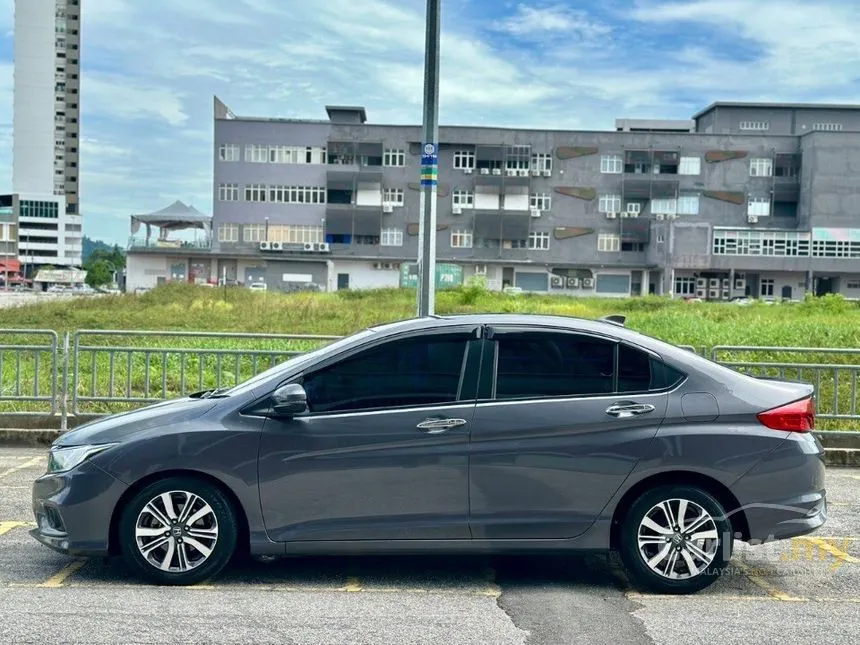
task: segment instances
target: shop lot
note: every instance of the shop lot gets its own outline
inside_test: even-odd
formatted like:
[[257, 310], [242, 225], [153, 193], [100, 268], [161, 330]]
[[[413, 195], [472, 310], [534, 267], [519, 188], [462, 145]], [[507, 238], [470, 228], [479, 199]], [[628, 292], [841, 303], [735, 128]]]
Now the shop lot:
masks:
[[601, 557], [467, 557], [462, 556], [330, 558], [318, 557], [234, 564], [218, 579], [191, 588], [160, 588], [134, 581], [122, 561], [80, 560], [61, 556], [37, 544], [26, 532], [31, 527], [30, 484], [45, 468], [44, 450], [0, 448], [0, 635], [0, 642], [145, 643], [447, 643], [682, 643], [823, 642], [860, 643], [860, 470], [830, 468], [828, 474], [829, 520], [820, 534], [753, 548], [738, 543], [730, 570], [712, 587], [691, 598], [639, 594], [629, 587], [613, 558]]

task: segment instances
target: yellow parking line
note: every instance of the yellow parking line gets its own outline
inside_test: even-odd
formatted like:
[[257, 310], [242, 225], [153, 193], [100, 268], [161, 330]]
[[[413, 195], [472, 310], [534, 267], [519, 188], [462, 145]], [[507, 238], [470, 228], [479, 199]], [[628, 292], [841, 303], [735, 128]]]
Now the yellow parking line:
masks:
[[[860, 559], [854, 557], [846, 553], [832, 544], [830, 539], [815, 537], [804, 536], [796, 539], [814, 544], [822, 550], [828, 553], [840, 562], [854, 564], [860, 564]], [[842, 538], [843, 543], [851, 540]], [[835, 537], [834, 541], [840, 539]]]
[[68, 578], [83, 567], [87, 563], [87, 559], [76, 559], [63, 568], [57, 573], [46, 580], [46, 581], [35, 586], [39, 588], [58, 588], [62, 587]]
[[358, 592], [362, 591], [362, 585], [357, 577], [348, 577], [345, 586], [343, 587], [343, 591], [350, 592]]
[[[775, 598], [769, 595], [765, 596], [712, 594], [704, 593], [692, 596], [684, 595], [662, 594], [653, 594], [633, 592], [628, 592], [627, 597], [632, 600], [681, 600], [685, 602], [698, 599], [710, 602], [717, 600], [748, 602], [760, 601], [772, 602]], [[860, 598], [830, 598], [810, 597], [808, 598], [794, 598], [793, 602], [843, 603], [860, 603]]]
[[775, 599], [788, 602], [802, 602], [808, 600], [804, 598], [792, 596], [778, 589], [762, 577], [752, 572], [748, 566], [741, 562], [733, 562], [744, 574], [748, 579]]
[[23, 463], [8, 469], [0, 473], [0, 480], [12, 474], [38, 465], [46, 459], [41, 456], [37, 457], [34, 457]]
[[23, 527], [34, 527], [35, 523], [30, 522], [10, 521], [4, 521], [0, 523], [0, 536], [1, 536], [16, 528]]

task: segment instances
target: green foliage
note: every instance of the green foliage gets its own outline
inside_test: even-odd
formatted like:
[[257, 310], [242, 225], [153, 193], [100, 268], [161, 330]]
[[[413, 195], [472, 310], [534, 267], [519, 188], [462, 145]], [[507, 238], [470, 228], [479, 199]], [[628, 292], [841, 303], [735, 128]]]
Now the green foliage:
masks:
[[113, 267], [107, 260], [96, 260], [98, 261], [88, 263], [86, 266], [87, 273], [86, 282], [89, 286], [96, 287], [102, 286], [111, 283], [113, 278]]

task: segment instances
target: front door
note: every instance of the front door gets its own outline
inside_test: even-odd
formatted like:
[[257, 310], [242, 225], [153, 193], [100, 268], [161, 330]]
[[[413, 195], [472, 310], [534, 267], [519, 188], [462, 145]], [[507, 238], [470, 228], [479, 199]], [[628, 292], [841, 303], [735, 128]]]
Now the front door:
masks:
[[349, 273], [337, 273], [337, 289], [340, 290], [349, 289]]
[[468, 452], [472, 418], [474, 413], [480, 351], [477, 328], [459, 327], [384, 340], [321, 367], [311, 367], [298, 380], [307, 392], [309, 411], [290, 420], [267, 419], [262, 436], [259, 467], [261, 505], [268, 534], [273, 541], [323, 540], [469, 539]]
[[470, 484], [471, 524], [474, 539], [573, 538], [587, 530], [636, 464], [658, 430], [667, 408], [668, 368], [643, 350], [604, 337], [561, 331], [534, 331], [526, 329], [495, 328], [485, 350], [483, 365], [495, 365], [494, 378], [481, 377], [482, 388], [473, 421]]

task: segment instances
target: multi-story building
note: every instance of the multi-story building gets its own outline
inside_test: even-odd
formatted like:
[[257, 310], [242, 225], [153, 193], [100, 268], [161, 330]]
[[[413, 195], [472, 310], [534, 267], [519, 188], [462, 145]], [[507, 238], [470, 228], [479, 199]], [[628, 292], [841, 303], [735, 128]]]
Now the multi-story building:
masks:
[[15, 0], [13, 156], [13, 195], [0, 196], [0, 202], [11, 209], [16, 231], [17, 252], [24, 266], [55, 265], [77, 265], [81, 264], [82, 228], [78, 184], [79, 162], [80, 75], [80, 0]]
[[[860, 295], [860, 106], [716, 104], [685, 121], [618, 120], [615, 131], [547, 131], [476, 127], [440, 127], [437, 244], [438, 280], [443, 284], [483, 275], [492, 289], [511, 287], [573, 295], [625, 296], [654, 293], [720, 300], [739, 296], [800, 298], [806, 292]], [[214, 138], [214, 206], [211, 249], [189, 255], [159, 247], [129, 264], [129, 286], [151, 286], [170, 267], [186, 267], [182, 275], [212, 280], [222, 277], [244, 283], [265, 281], [270, 289], [320, 288], [325, 290], [412, 285], [418, 249], [421, 129], [416, 126], [373, 125], [362, 107], [327, 107], [327, 120], [297, 120], [238, 117], [216, 98]]]

